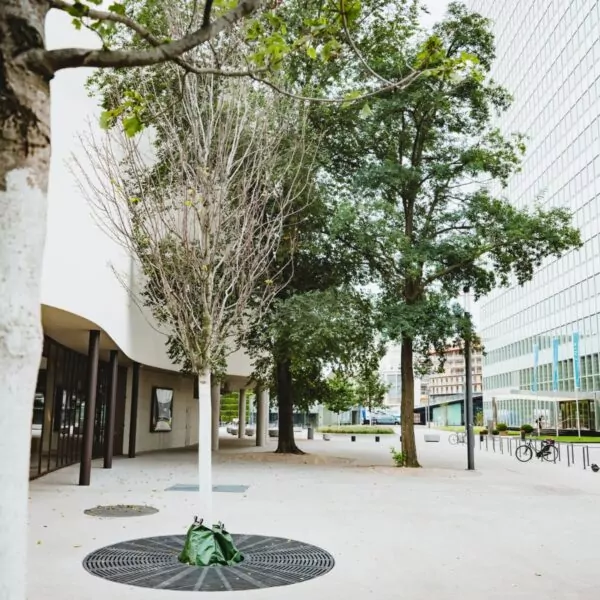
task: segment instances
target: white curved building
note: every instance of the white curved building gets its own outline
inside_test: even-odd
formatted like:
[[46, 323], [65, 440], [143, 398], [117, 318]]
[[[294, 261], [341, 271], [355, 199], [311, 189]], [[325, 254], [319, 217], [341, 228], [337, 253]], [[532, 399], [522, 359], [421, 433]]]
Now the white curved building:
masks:
[[[98, 225], [71, 169], [72, 153], [81, 154], [79, 134], [98, 121], [97, 101], [88, 96], [84, 86], [90, 70], [78, 69], [59, 72], [52, 84], [52, 121], [53, 153], [50, 173], [48, 226], [43, 272], [42, 313], [45, 341], [33, 416], [31, 477], [79, 461], [84, 443], [83, 436], [90, 363], [88, 352], [97, 342], [99, 353], [92, 451], [94, 458], [104, 455], [107, 445], [105, 431], [111, 395], [111, 358], [118, 361], [114, 442], [114, 455], [198, 444], [198, 404], [192, 378], [182, 374], [167, 356], [164, 336], [149, 315], [141, 310], [122, 281], [135, 282], [133, 260]], [[87, 32], [76, 32], [67, 15], [52, 11], [47, 20], [48, 47], [93, 46], [96, 39]], [[158, 419], [151, 409], [155, 387], [172, 390], [172, 413], [161, 433], [151, 433], [151, 419]], [[229, 358], [227, 388], [244, 389], [252, 367], [247, 356], [240, 351]], [[132, 398], [132, 386], [134, 397], [137, 387], [137, 411]], [[134, 432], [130, 426], [133, 414], [136, 424]], [[134, 370], [140, 379], [134, 386]]]

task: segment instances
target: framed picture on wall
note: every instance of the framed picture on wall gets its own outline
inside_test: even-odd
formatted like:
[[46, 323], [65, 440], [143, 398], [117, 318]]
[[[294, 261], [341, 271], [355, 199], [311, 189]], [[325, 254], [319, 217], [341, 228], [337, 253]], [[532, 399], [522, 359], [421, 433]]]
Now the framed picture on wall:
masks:
[[172, 431], [173, 399], [173, 389], [169, 388], [153, 387], [152, 390], [150, 433], [160, 433]]

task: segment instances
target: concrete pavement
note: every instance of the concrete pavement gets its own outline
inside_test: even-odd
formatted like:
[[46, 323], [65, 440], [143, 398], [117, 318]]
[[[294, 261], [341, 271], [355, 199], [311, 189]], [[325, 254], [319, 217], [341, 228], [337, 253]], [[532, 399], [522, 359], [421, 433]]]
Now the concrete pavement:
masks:
[[[245, 592], [247, 600], [328, 599], [333, 597], [426, 600], [521, 599], [539, 595], [546, 599], [575, 600], [599, 596], [598, 549], [600, 526], [600, 474], [536, 462], [524, 465], [505, 455], [476, 452], [477, 472], [465, 472], [466, 448], [449, 445], [444, 431], [440, 444], [424, 444], [423, 429], [416, 430], [423, 470], [408, 470], [392, 468], [389, 446], [400, 446], [397, 437], [376, 443], [370, 438], [301, 441], [309, 456], [288, 458], [272, 454], [274, 439], [268, 452], [248, 445], [252, 443], [224, 438], [223, 449], [215, 458], [215, 483], [250, 485], [245, 494], [215, 493], [215, 513], [233, 532], [262, 534], [297, 539], [323, 547], [334, 555], [337, 567], [327, 576], [294, 586]], [[90, 488], [78, 488], [76, 467], [67, 468], [31, 483], [29, 599], [70, 599], [169, 600], [186, 597], [184, 592], [158, 591], [119, 585], [90, 576], [80, 565], [85, 555], [99, 547], [127, 539], [184, 532], [196, 513], [194, 492], [165, 492], [171, 484], [196, 482], [196, 457], [193, 451], [174, 451], [116, 460], [112, 471], [106, 471], [96, 462]], [[85, 516], [82, 510], [101, 504], [135, 504], [152, 504], [161, 511], [153, 516], [124, 519], [99, 519]], [[237, 593], [206, 594], [202, 597], [233, 598]]]

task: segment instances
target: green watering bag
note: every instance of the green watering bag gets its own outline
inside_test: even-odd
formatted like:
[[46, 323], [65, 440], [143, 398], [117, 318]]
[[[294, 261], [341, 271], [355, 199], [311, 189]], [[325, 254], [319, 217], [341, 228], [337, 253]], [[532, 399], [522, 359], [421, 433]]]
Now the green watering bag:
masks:
[[242, 561], [243, 557], [236, 547], [231, 536], [225, 529], [224, 525], [220, 523], [210, 528], [203, 525], [203, 521], [196, 518], [188, 530], [183, 550], [179, 556], [180, 562], [193, 566], [199, 566], [204, 567], [214, 565], [220, 565], [229, 566], [234, 565]]

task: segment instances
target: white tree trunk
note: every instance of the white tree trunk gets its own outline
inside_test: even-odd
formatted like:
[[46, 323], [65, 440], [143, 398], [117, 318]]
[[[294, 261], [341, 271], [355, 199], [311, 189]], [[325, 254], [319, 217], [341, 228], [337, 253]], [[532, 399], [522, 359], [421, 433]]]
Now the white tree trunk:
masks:
[[211, 526], [213, 522], [212, 505], [212, 458], [211, 454], [212, 422], [211, 377], [210, 371], [208, 371], [198, 377], [199, 419], [198, 469], [199, 479], [199, 486], [200, 512], [199, 517], [205, 521], [205, 525]]
[[50, 156], [49, 139], [49, 82], [42, 76], [27, 70], [16, 61], [20, 53], [43, 45], [43, 25], [48, 4], [34, 0], [1, 0], [0, 5], [0, 432], [0, 600], [26, 600], [27, 508], [32, 409], [42, 346], [42, 334], [40, 312], [42, 264], [46, 230], [47, 182]]
[[212, 401], [212, 441], [211, 445], [213, 451], [219, 451], [220, 414], [220, 393], [221, 389], [219, 379], [213, 378], [211, 387]]

